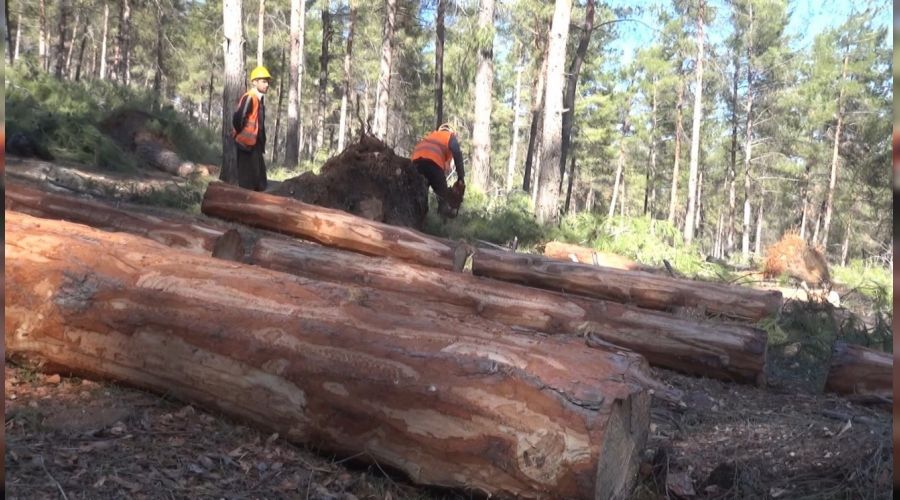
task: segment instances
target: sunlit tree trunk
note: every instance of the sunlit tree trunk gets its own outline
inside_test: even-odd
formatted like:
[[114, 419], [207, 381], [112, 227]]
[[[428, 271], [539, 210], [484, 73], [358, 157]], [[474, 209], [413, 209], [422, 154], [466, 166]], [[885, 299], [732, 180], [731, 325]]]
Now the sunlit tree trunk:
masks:
[[584, 60], [594, 27], [594, 21], [595, 9], [594, 0], [587, 0], [584, 23], [576, 50], [567, 75], [563, 106], [562, 129], [562, 137], [560, 161], [561, 182], [571, 141], [572, 129], [574, 121], [576, 88], [582, 64]]
[[730, 161], [728, 175], [728, 216], [726, 224], [726, 242], [722, 254], [733, 252], [735, 241], [736, 194], [737, 151], [738, 147], [738, 115], [737, 111], [738, 101], [738, 88], [740, 73], [739, 59], [737, 50], [736, 48], [733, 61], [734, 69], [732, 84], [732, 130], [730, 156]]
[[445, 37], [445, 16], [446, 0], [437, 0], [436, 13], [435, 65], [435, 128], [438, 128], [443, 122], [443, 57]]
[[355, 0], [350, 0], [349, 3], [350, 10], [348, 24], [348, 33], [345, 54], [343, 63], [344, 75], [339, 125], [338, 148], [339, 152], [344, 150], [345, 138], [347, 131], [347, 112], [348, 102], [350, 98], [351, 66], [352, 51], [356, 13]]
[[560, 189], [559, 182], [560, 171], [559, 164], [561, 153], [561, 138], [564, 82], [565, 82], [564, 66], [571, 11], [571, 0], [556, 0], [553, 20], [550, 32], [543, 126], [540, 155], [541, 159], [541, 167], [538, 177], [538, 192], [536, 208], [539, 223], [558, 222]]
[[[278, 99], [277, 107], [275, 111], [275, 125], [273, 137], [273, 143], [271, 157], [271, 162], [273, 165], [277, 163], [278, 155], [278, 142], [281, 125], [281, 118], [284, 98], [285, 78], [279, 78]], [[282, 46], [281, 53], [281, 68], [285, 67], [285, 51]]]
[[512, 139], [509, 152], [505, 183], [505, 190], [508, 194], [513, 188], [513, 180], [517, 159], [517, 155], [519, 144], [519, 133], [521, 113], [520, 112], [521, 77], [523, 61], [523, 57], [520, 56], [518, 65], [516, 69], [516, 79], [514, 95], [513, 110]]
[[289, 81], [287, 121], [285, 144], [285, 168], [294, 169], [298, 166], [300, 150], [301, 132], [300, 128], [301, 108], [300, 103], [302, 91], [303, 57], [305, 22], [305, 2], [301, 0], [291, 0], [290, 29]]
[[619, 145], [618, 157], [611, 198], [608, 215], [610, 219], [614, 216], [619, 196], [620, 183], [623, 184], [622, 189], [624, 192], [624, 184], [622, 180], [624, 172], [625, 162], [625, 152], [624, 141], [628, 123], [627, 125], [627, 118], [623, 123], [623, 133]]
[[[71, 72], [72, 68], [71, 64], [75, 46], [78, 39], [78, 33], [81, 19], [80, 16], [80, 9], [76, 6], [75, 18], [73, 28], [71, 41], [68, 48], [66, 58], [63, 74], [68, 77], [71, 77]], [[82, 40], [86, 37], [82, 36]]]
[[695, 87], [689, 173], [688, 202], [683, 235], [686, 244], [690, 244], [694, 238], [695, 213], [698, 209], [698, 178], [700, 147], [700, 138], [702, 119], [703, 68], [704, 50], [704, 28], [705, 2], [701, 1], [698, 9], [697, 20], [698, 29], [697, 34], [697, 59], [695, 65], [696, 82]]
[[48, 59], [47, 29], [46, 26], [46, 13], [45, 0], [39, 0], [39, 56], [41, 64], [45, 71], [47, 71], [49, 66]]
[[765, 203], [760, 202], [758, 209], [756, 225], [756, 229], [755, 246], [754, 252], [757, 256], [761, 256], [761, 244], [763, 231], [764, 219], [764, 207]]
[[22, 17], [19, 13], [16, 28], [16, 39], [13, 54], [13, 62], [17, 61], [19, 57], [21, 36]]
[[395, 32], [396, 0], [384, 0], [384, 19], [383, 26], [380, 65], [376, 104], [374, 115], [373, 134], [381, 140], [386, 140], [388, 121], [388, 115], [390, 97], [389, 92], [392, 73], [393, 51], [393, 41]]
[[531, 119], [529, 137], [524, 168], [523, 181], [523, 191], [530, 193], [533, 189], [532, 184], [537, 185], [537, 182], [532, 183], [533, 170], [536, 145], [539, 143], [545, 95], [543, 90], [546, 81], [547, 57], [548, 46], [544, 42], [543, 47], [540, 65], [536, 66], [536, 74], [533, 81], [531, 89], [532, 96]]
[[651, 98], [651, 116], [649, 146], [649, 151], [650, 163], [646, 173], [643, 215], [652, 214], [655, 197], [655, 186], [657, 162], [657, 146], [656, 141], [657, 119], [657, 91], [656, 80], [654, 80]]
[[222, 114], [222, 129], [223, 163], [220, 175], [220, 180], [233, 184], [237, 183], [236, 151], [232, 134], [232, 115], [242, 93], [244, 77], [243, 60], [242, 54], [244, 41], [242, 34], [242, 0], [223, 0], [223, 24], [224, 38], [223, 43], [224, 65], [224, 76]]
[[472, 174], [473, 182], [484, 190], [488, 189], [491, 178], [490, 158], [491, 150], [490, 124], [492, 104], [492, 94], [494, 76], [493, 63], [493, 51], [494, 29], [493, 23], [494, 11], [494, 0], [480, 0], [478, 15], [478, 50], [475, 82], [474, 117], [472, 136]]
[[104, 1], [104, 9], [103, 32], [101, 45], [100, 64], [100, 71], [99, 78], [104, 81], [107, 77], [107, 49], [108, 31], [109, 9], [109, 4]]
[[832, 161], [830, 179], [825, 204], [825, 210], [821, 241], [821, 245], [827, 252], [829, 231], [832, 217], [834, 196], [836, 186], [836, 182], [840, 158], [839, 148], [843, 122], [843, 107], [844, 87], [843, 82], [846, 80], [849, 55], [845, 53], [841, 78], [837, 109], [837, 121], [834, 136]]
[[327, 0], [322, 6], [322, 41], [320, 59], [320, 63], [318, 99], [317, 128], [315, 146], [316, 151], [320, 150], [324, 144], [325, 124], [325, 119], [327, 104], [328, 66], [330, 60], [329, 47], [332, 35], [331, 16]]
[[258, 20], [257, 35], [258, 33], [257, 42], [257, 65], [262, 66], [264, 62], [263, 56], [264, 54], [264, 43], [265, 21], [265, 0], [259, 0], [259, 8], [257, 22]]
[[672, 181], [670, 193], [670, 200], [668, 218], [669, 223], [675, 224], [675, 219], [677, 199], [677, 191], [679, 175], [679, 170], [681, 150], [681, 142], [683, 135], [683, 115], [684, 79], [680, 75], [677, 88], [676, 115], [676, 127], [674, 151], [674, 160], [672, 174]]
[[746, 111], [747, 115], [746, 126], [746, 134], [744, 150], [744, 202], [742, 236], [742, 257], [745, 262], [749, 259], [750, 247], [751, 217], [751, 206], [752, 188], [751, 184], [752, 164], [752, 151], [753, 103], [754, 92], [753, 79], [753, 58], [754, 54], [753, 33], [754, 22], [752, 5], [752, 1], [749, 5], [749, 21], [747, 55], [747, 98]]

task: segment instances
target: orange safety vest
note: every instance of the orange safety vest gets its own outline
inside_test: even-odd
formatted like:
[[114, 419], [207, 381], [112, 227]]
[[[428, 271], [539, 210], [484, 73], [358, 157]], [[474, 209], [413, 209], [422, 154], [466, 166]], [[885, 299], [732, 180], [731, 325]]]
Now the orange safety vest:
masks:
[[448, 131], [434, 131], [423, 138], [415, 147], [411, 155], [411, 160], [424, 159], [430, 160], [443, 169], [445, 174], [449, 174], [452, 155], [449, 144], [452, 133]]
[[259, 97], [253, 92], [248, 91], [245, 95], [252, 101], [252, 110], [248, 116], [245, 126], [241, 131], [233, 130], [232, 135], [236, 142], [248, 148], [255, 146], [259, 129], [258, 116], [259, 118], [260, 102]]

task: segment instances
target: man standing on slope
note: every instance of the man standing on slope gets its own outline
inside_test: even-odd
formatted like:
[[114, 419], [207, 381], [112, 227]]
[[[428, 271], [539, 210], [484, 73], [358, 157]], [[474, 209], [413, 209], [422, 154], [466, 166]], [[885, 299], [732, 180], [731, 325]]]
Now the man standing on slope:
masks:
[[[455, 217], [462, 203], [465, 190], [465, 175], [462, 154], [456, 133], [450, 125], [445, 123], [436, 130], [425, 136], [414, 148], [411, 157], [412, 162], [420, 174], [425, 177], [438, 199], [438, 210], [440, 214], [449, 217]], [[447, 183], [447, 177], [452, 171], [451, 162], [456, 166], [457, 180], [451, 189]]]
[[265, 191], [267, 184], [267, 179], [264, 155], [266, 139], [265, 128], [265, 95], [269, 87], [271, 77], [267, 69], [262, 66], [258, 66], [250, 72], [251, 88], [243, 95], [233, 116], [233, 135], [237, 151], [237, 167], [238, 185], [243, 188], [258, 191]]

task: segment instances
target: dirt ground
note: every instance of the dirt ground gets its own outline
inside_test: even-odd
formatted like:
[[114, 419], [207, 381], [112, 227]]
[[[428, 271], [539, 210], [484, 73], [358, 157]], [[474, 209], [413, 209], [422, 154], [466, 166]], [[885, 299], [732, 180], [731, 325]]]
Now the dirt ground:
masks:
[[[364, 457], [332, 457], [287, 442], [278, 436], [261, 433], [229, 418], [204, 411], [165, 397], [112, 384], [39, 373], [9, 364], [5, 370], [7, 498], [306, 498], [324, 500], [381, 499], [454, 499], [477, 498], [473, 493], [416, 487], [398, 475], [362, 461]], [[891, 416], [886, 410], [855, 405], [836, 396], [786, 393], [654, 370], [657, 378], [685, 394], [683, 405], [654, 400], [650, 437], [643, 455], [640, 482], [632, 498], [643, 499], [672, 498], [889, 498], [892, 477]]]

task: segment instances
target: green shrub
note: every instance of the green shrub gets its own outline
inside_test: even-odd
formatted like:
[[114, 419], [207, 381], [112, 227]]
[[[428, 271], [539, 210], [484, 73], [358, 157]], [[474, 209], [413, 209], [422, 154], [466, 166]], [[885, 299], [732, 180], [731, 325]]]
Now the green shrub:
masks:
[[437, 199], [430, 194], [430, 208], [426, 220], [425, 231], [438, 236], [471, 241], [480, 240], [502, 245], [510, 243], [516, 237], [519, 247], [524, 249], [534, 245], [544, 239], [545, 230], [535, 219], [529, 196], [521, 192], [514, 192], [507, 196], [490, 199], [482, 191], [470, 187], [466, 193], [466, 200], [457, 218], [444, 220], [436, 213]]

